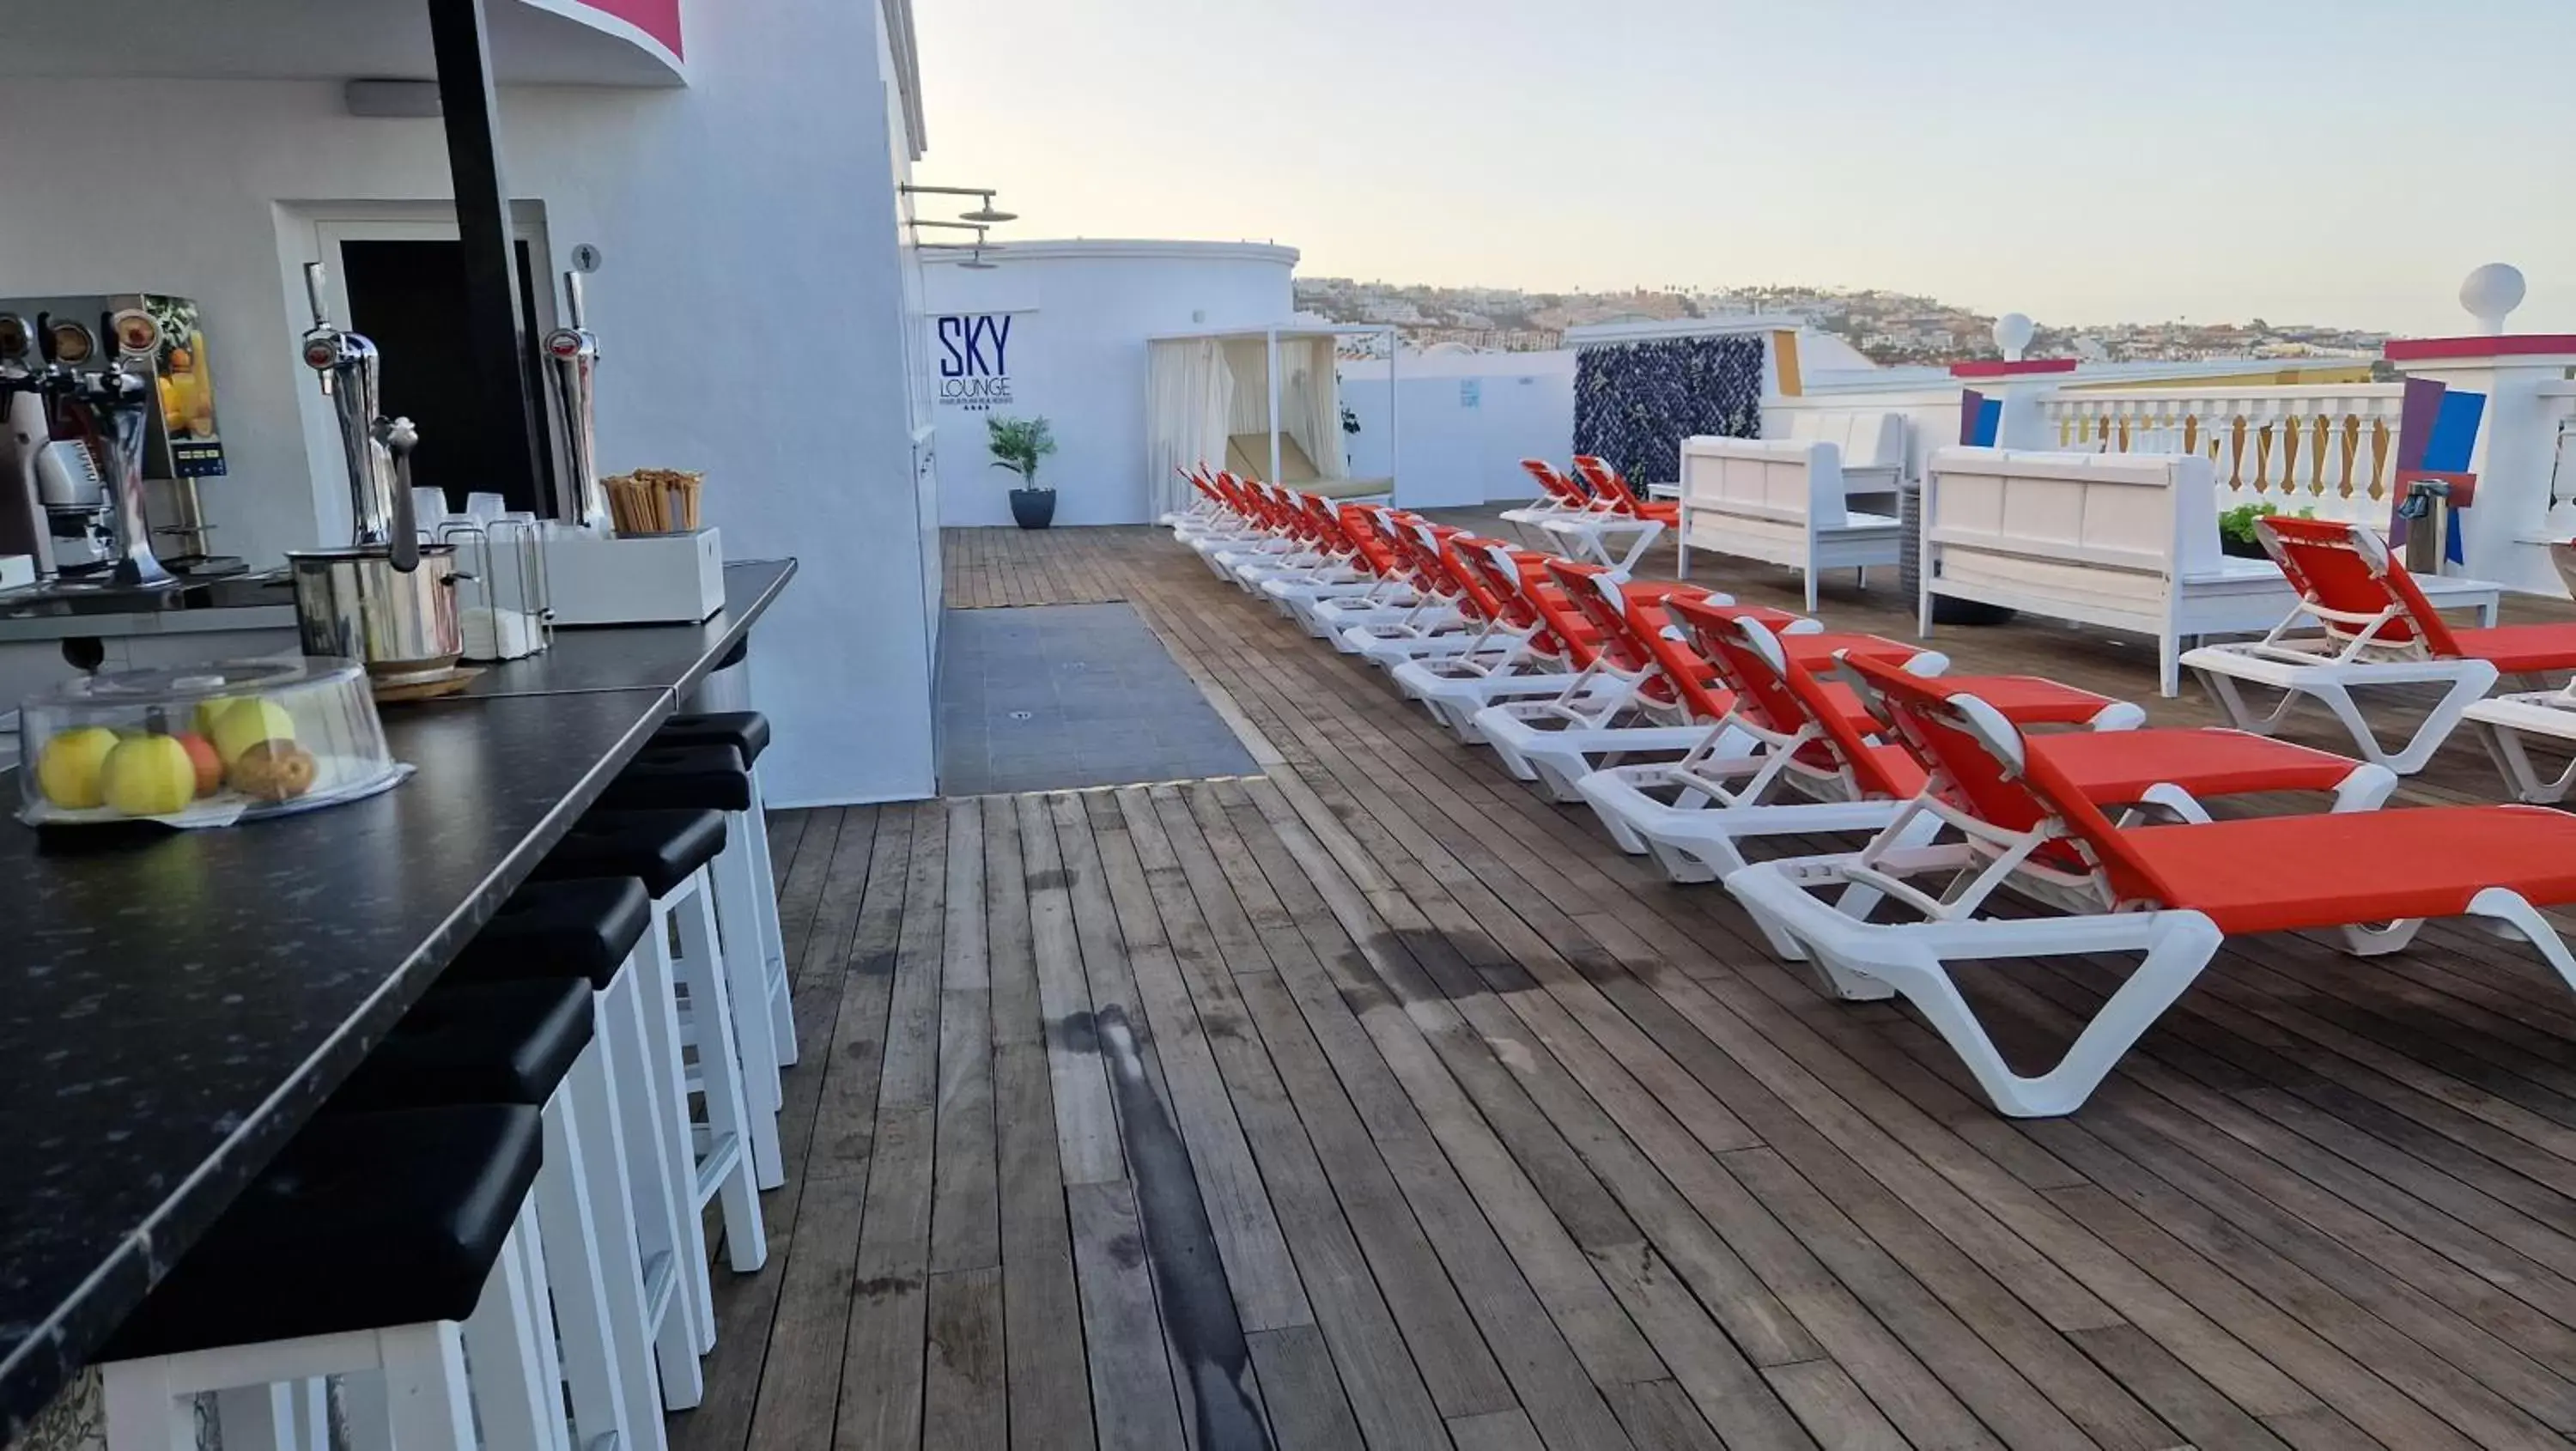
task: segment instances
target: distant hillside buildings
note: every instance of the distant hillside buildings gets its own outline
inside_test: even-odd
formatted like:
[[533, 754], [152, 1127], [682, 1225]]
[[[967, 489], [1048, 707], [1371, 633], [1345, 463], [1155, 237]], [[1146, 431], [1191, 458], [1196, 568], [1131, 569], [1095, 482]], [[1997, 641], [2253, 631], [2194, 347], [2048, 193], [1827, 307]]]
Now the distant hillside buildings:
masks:
[[[1883, 364], [1929, 363], [1995, 356], [1991, 317], [1925, 297], [1884, 291], [1752, 286], [1720, 292], [1639, 289], [1625, 292], [1528, 293], [1502, 288], [1448, 288], [1302, 276], [1295, 281], [1298, 308], [1334, 321], [1393, 324], [1408, 347], [1419, 349], [1449, 343], [1481, 351], [1542, 351], [1558, 347], [1568, 327], [1622, 321], [1664, 321], [1748, 313], [1800, 316]], [[2123, 323], [2075, 328], [2042, 324], [2033, 342], [2031, 356], [2078, 356], [2111, 361], [2186, 360], [2215, 357], [2376, 356], [2385, 333], [2311, 325], [2274, 325], [2258, 319], [2245, 323]]]

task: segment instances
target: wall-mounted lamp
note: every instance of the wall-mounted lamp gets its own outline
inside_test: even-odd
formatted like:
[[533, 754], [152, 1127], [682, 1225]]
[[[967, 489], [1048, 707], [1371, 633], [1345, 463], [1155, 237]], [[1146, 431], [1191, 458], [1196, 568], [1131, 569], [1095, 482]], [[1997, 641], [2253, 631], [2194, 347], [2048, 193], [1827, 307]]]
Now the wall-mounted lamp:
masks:
[[916, 238], [915, 245], [919, 250], [962, 250], [970, 255], [956, 264], [967, 270], [994, 270], [998, 264], [985, 260], [984, 255], [988, 245], [985, 240], [986, 225], [972, 222], [954, 222], [926, 219], [914, 219], [908, 224], [915, 228], [927, 227], [973, 231], [977, 235], [973, 243], [923, 243]]
[[960, 214], [962, 222], [969, 224], [997, 224], [1018, 219], [1016, 214], [997, 210], [992, 206], [996, 189], [923, 185], [904, 183], [898, 186], [899, 193], [907, 195], [931, 194], [980, 197], [983, 204], [977, 208]]

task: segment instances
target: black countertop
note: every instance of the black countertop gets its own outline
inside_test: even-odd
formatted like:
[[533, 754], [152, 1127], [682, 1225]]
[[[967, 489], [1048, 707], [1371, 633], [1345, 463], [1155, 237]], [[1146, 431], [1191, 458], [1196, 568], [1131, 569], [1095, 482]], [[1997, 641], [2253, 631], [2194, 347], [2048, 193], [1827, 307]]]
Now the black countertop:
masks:
[[701, 627], [563, 632], [548, 658], [564, 665], [556, 694], [522, 671], [528, 690], [386, 710], [389, 743], [419, 774], [388, 794], [340, 807], [222, 830], [102, 842], [74, 851], [13, 823], [0, 823], [0, 865], [9, 925], [0, 938], [0, 1444], [10, 1440], [407, 1007], [716, 660], [738, 642], [795, 569], [792, 562], [727, 567], [728, 610]]
[[240, 575], [150, 589], [122, 588], [28, 588], [0, 594], [0, 618], [107, 616], [276, 607], [293, 608], [292, 588], [282, 580], [272, 584], [263, 576]]
[[234, 576], [157, 589], [105, 588], [93, 589], [29, 588], [0, 592], [0, 643], [49, 640], [80, 636], [109, 637], [200, 631], [293, 628], [295, 620], [291, 586], [281, 578], [272, 583], [263, 576]]

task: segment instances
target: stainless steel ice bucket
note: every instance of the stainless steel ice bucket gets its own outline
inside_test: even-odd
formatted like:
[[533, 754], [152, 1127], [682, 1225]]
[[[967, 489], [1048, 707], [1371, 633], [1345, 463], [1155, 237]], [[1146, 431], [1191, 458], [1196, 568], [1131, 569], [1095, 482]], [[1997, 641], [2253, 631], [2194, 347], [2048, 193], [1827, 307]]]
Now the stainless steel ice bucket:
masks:
[[464, 648], [456, 601], [456, 554], [452, 545], [421, 546], [416, 569], [401, 570], [385, 545], [288, 552], [304, 654], [362, 659], [378, 684], [403, 684], [435, 678], [455, 666]]

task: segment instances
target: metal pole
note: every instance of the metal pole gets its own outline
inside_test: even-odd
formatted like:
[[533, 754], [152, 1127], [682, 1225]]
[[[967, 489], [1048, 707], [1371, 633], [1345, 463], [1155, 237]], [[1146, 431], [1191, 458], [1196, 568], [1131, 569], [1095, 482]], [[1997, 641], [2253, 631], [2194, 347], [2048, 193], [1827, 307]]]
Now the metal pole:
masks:
[[[520, 287], [507, 190], [499, 153], [497, 99], [488, 50], [484, 0], [427, 0], [465, 278], [465, 329], [482, 426], [515, 431], [519, 445], [498, 450], [501, 472], [487, 486], [503, 495], [509, 507], [553, 514], [558, 502], [544, 496], [532, 399], [520, 326]], [[424, 420], [425, 431], [437, 429], [439, 420]]]
[[1279, 414], [1280, 396], [1278, 340], [1277, 328], [1266, 329], [1265, 336], [1269, 437], [1269, 470], [1267, 482], [1275, 486], [1281, 485], [1281, 453], [1279, 445]]
[[1389, 434], [1388, 455], [1389, 503], [1395, 503], [1400, 477], [1398, 454], [1400, 446], [1400, 429], [1398, 419], [1398, 397], [1397, 368], [1398, 336], [1394, 327], [1390, 326], [1385, 330], [1389, 346], [1388, 359], [1388, 375], [1389, 393], [1387, 417]]

